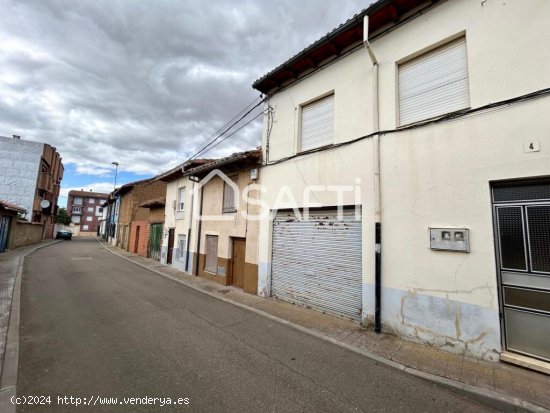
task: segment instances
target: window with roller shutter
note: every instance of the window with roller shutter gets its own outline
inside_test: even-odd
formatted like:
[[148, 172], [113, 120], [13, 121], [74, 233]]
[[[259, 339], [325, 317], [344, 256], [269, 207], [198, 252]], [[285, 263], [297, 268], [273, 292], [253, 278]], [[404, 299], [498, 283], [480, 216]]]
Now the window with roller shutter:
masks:
[[305, 151], [332, 144], [334, 136], [334, 95], [332, 94], [302, 107], [301, 122], [301, 138], [300, 151]]
[[217, 272], [217, 260], [218, 240], [218, 236], [208, 235], [206, 237], [206, 253], [204, 270], [208, 272], [216, 274]]
[[399, 124], [402, 126], [470, 107], [468, 67], [467, 58], [466, 39], [462, 37], [399, 65], [398, 72], [399, 108]]
[[[223, 202], [222, 212], [225, 213], [236, 212], [236, 196], [234, 188], [231, 185], [224, 181]], [[238, 179], [238, 176], [229, 177], [233, 182], [237, 183]]]

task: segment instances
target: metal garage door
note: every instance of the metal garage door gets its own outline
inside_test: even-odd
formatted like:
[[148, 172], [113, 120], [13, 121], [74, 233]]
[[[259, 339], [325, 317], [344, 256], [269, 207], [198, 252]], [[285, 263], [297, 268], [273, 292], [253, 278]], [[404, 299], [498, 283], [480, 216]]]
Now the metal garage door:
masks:
[[314, 308], [360, 321], [362, 308], [362, 276], [361, 219], [356, 219], [354, 209], [344, 211], [343, 220], [338, 220], [337, 211], [310, 211], [309, 220], [296, 218], [293, 212], [279, 212], [274, 219], [273, 238], [271, 295], [280, 299]]

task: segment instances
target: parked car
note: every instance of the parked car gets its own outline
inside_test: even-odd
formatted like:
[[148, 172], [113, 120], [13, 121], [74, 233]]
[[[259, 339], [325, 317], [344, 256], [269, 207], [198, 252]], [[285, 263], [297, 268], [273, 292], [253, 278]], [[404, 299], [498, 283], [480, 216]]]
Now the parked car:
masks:
[[56, 239], [60, 239], [71, 240], [72, 238], [73, 233], [67, 230], [58, 230], [56, 234]]

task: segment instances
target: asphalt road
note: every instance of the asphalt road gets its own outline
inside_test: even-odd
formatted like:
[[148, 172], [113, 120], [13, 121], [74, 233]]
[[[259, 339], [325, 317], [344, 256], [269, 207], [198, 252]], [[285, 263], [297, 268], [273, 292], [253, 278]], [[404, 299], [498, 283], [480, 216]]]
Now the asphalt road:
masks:
[[[174, 411], [235, 412], [276, 411], [295, 412], [400, 411], [467, 412], [488, 411], [486, 407], [433, 384], [376, 363], [369, 359], [151, 273], [107, 252], [94, 240], [74, 239], [37, 251], [26, 259], [22, 284], [21, 309], [21, 340], [17, 396], [50, 396], [50, 405], [44, 397], [42, 405], [18, 405], [18, 411], [61, 412], [97, 411], [112, 412], [170, 412]], [[160, 399], [155, 404], [124, 404], [124, 397], [188, 399], [189, 404], [160, 406]], [[71, 396], [95, 405], [58, 404], [58, 397]], [[99, 398], [117, 398], [116, 405], [99, 406]], [[141, 399], [141, 403], [153, 401]]]

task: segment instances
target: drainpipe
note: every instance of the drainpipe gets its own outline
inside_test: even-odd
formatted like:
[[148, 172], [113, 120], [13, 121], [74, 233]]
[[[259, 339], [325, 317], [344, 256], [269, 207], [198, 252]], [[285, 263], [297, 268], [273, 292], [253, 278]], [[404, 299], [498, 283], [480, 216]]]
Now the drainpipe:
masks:
[[189, 264], [190, 247], [191, 235], [192, 229], [191, 229], [193, 221], [194, 196], [194, 182], [192, 183], [191, 196], [191, 206], [189, 218], [189, 223], [186, 247], [186, 270], [191, 267]]
[[[380, 175], [380, 137], [377, 133], [373, 138], [374, 195], [375, 219], [375, 332], [381, 333], [381, 287], [382, 279], [381, 256], [381, 198]], [[368, 39], [369, 17], [365, 15], [363, 23], [363, 43], [367, 51], [373, 66], [373, 133], [379, 132], [379, 65]]]
[[[195, 266], [193, 275], [198, 276], [199, 272], [200, 251], [201, 237], [201, 227], [202, 219], [201, 219], [203, 211], [203, 186], [198, 190], [200, 191], [199, 198], [200, 196], [199, 212], [199, 216], [197, 234], [197, 244], [196, 255]], [[200, 181], [195, 177], [189, 177], [192, 181], [196, 182]]]

